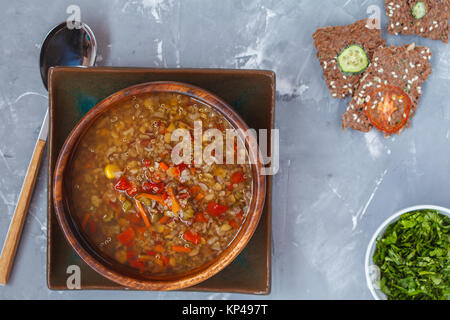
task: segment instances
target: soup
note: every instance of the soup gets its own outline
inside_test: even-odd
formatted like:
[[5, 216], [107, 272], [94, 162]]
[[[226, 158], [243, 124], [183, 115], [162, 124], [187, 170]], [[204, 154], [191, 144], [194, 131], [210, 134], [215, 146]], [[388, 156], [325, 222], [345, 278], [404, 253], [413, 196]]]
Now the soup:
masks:
[[[92, 244], [105, 255], [139, 272], [154, 275], [167, 275], [187, 272], [212, 260], [224, 250], [237, 234], [247, 215], [252, 193], [252, 172], [249, 164], [226, 164], [189, 161], [176, 164], [172, 159], [172, 151], [180, 141], [172, 141], [172, 133], [177, 129], [185, 129], [193, 138], [194, 124], [200, 122], [203, 129], [217, 129], [225, 141], [226, 130], [233, 128], [223, 116], [206, 105], [187, 96], [173, 93], [155, 93], [133, 97], [110, 108], [97, 119], [82, 138], [74, 155], [71, 180], [72, 196], [72, 211], [81, 228]], [[201, 144], [205, 147], [211, 142], [201, 138]]]

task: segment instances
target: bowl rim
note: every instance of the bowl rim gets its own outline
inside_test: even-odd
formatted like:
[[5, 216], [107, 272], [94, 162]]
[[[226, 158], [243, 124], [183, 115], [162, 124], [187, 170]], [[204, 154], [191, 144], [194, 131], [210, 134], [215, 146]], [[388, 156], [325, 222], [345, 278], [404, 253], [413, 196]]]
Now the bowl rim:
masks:
[[371, 262], [375, 244], [378, 237], [383, 233], [387, 226], [396, 221], [402, 215], [409, 212], [428, 209], [433, 210], [439, 211], [439, 213], [450, 216], [450, 209], [441, 206], [433, 205], [415, 205], [400, 210], [396, 212], [392, 215], [385, 219], [376, 230], [373, 234], [366, 249], [364, 266], [365, 270], [366, 283], [372, 295], [375, 300], [383, 300], [387, 297], [383, 297], [378, 294], [377, 289], [374, 288], [373, 282], [370, 275], [370, 268], [373, 264]]
[[77, 142], [83, 137], [86, 131], [96, 120], [102, 114], [111, 107], [122, 101], [138, 95], [159, 92], [175, 92], [193, 97], [207, 105], [220, 114], [238, 131], [238, 135], [243, 139], [242, 132], [250, 128], [232, 107], [214, 94], [204, 89], [187, 83], [172, 81], [153, 81], [134, 85], [115, 92], [98, 103], [82, 117], [69, 134], [59, 152], [54, 168], [52, 198], [56, 217], [66, 239], [84, 262], [101, 275], [123, 286], [139, 290], [177, 290], [195, 285], [211, 277], [219, 272], [234, 260], [249, 242], [258, 225], [264, 207], [266, 191], [266, 177], [261, 174], [263, 166], [259, 156], [259, 147], [255, 150], [251, 148], [246, 148], [252, 161], [253, 184], [252, 199], [249, 206], [249, 212], [240, 229], [229, 245], [216, 258], [193, 270], [191, 274], [175, 276], [171, 279], [162, 280], [154, 279], [140, 279], [117, 271], [107, 266], [92, 254], [92, 248], [87, 250], [79, 241], [80, 233], [74, 229], [72, 218], [65, 208], [64, 183], [65, 170], [70, 163], [73, 153], [77, 146]]

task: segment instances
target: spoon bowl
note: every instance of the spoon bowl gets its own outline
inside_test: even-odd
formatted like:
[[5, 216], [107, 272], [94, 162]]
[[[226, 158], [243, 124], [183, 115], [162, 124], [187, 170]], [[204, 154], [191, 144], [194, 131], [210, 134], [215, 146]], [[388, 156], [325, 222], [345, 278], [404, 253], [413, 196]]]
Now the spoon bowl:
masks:
[[97, 54], [97, 41], [92, 31], [87, 24], [80, 22], [76, 25], [80, 27], [69, 28], [66, 21], [58, 25], [48, 33], [41, 47], [40, 60], [40, 70], [42, 81], [47, 89], [48, 73], [49, 68], [55, 66], [94, 66]]

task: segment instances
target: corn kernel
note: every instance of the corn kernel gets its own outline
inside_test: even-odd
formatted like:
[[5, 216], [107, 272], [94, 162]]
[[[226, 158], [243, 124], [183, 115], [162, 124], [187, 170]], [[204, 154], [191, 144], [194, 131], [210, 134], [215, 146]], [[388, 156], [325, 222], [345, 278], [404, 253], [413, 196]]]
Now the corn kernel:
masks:
[[119, 167], [117, 165], [113, 164], [109, 164], [105, 166], [105, 174], [108, 179], [112, 179], [116, 178], [116, 173], [121, 171]]

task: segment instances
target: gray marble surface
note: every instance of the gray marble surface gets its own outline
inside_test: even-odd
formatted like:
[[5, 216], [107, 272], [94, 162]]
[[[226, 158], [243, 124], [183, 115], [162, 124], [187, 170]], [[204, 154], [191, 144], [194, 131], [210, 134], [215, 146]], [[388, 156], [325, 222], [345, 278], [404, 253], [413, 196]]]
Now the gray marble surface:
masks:
[[[280, 129], [280, 170], [274, 179], [273, 212], [273, 267], [271, 299], [370, 299], [371, 295], [365, 284], [364, 255], [368, 241], [379, 224], [394, 212], [410, 205], [427, 203], [450, 207], [450, 45], [414, 37], [390, 36], [383, 32], [389, 44], [415, 43], [431, 47], [433, 74], [424, 86], [419, 110], [412, 122], [412, 127], [398, 136], [387, 139], [375, 132], [365, 134], [340, 130], [340, 119], [348, 101], [332, 99], [321, 75], [321, 68], [316, 60], [311, 36], [316, 28], [326, 25], [346, 24], [367, 17], [367, 8], [371, 5], [380, 6], [383, 29], [386, 24], [382, 1], [333, 0], [325, 1], [299, 0], [272, 1], [242, 0], [182, 0], [48, 1], [1, 1], [0, 69], [0, 239], [3, 243], [44, 113], [48, 105], [47, 93], [42, 85], [38, 68], [39, 50], [45, 35], [52, 27], [67, 18], [66, 8], [72, 3], [81, 6], [81, 19], [91, 26], [99, 42], [98, 65], [118, 66], [251, 68], [275, 70], [277, 76], [276, 127]], [[259, 299], [261, 296], [221, 293], [82, 291], [50, 291], [46, 285], [46, 156], [39, 174], [13, 271], [8, 285], [0, 288], [0, 299], [91, 299], [95, 298], [144, 299]]]

